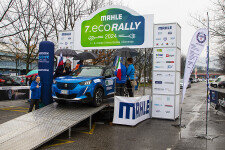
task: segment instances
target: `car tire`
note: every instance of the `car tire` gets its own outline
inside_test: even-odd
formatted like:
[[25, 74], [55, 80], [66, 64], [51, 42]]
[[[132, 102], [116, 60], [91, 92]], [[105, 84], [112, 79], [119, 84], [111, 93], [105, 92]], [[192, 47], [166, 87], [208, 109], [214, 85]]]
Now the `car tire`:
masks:
[[7, 90], [6, 93], [6, 97], [9, 101], [10, 100], [14, 99], [14, 95], [15, 96], [13, 91], [11, 90]]
[[102, 104], [103, 100], [104, 92], [102, 88], [97, 88], [95, 91], [93, 100], [92, 105], [96, 107], [100, 106]]

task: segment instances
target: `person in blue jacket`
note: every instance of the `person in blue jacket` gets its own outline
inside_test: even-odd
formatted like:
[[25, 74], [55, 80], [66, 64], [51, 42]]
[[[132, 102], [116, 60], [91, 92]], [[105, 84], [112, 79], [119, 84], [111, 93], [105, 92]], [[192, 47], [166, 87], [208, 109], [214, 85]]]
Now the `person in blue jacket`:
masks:
[[40, 76], [36, 76], [35, 80], [31, 83], [31, 88], [30, 86], [31, 94], [31, 98], [30, 107], [28, 112], [30, 112], [34, 109], [33, 108], [35, 104], [35, 110], [39, 109], [39, 104], [41, 96], [41, 89]]
[[[119, 96], [124, 96], [124, 88], [126, 81], [126, 69], [125, 64], [124, 66], [121, 62], [121, 80], [117, 77], [116, 78], [116, 95]], [[117, 70], [116, 72], [115, 70], [115, 76], [117, 76]]]
[[133, 63], [133, 59], [132, 58], [128, 58], [127, 61], [128, 65], [127, 72], [127, 88], [129, 95], [129, 97], [134, 97], [133, 90], [133, 86], [132, 82], [133, 82], [135, 78], [134, 79], [135, 69]]

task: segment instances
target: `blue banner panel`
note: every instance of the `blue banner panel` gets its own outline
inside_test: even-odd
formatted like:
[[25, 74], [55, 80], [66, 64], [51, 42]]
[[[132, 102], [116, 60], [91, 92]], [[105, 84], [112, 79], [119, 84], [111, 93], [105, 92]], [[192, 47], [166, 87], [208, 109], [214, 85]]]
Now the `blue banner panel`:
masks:
[[38, 70], [39, 71], [38, 73], [41, 79], [42, 88], [41, 90], [42, 94], [41, 95], [42, 103], [45, 105], [47, 105], [53, 102], [52, 95], [52, 90], [53, 76], [54, 58], [54, 43], [48, 41], [44, 41], [40, 43], [39, 48], [39, 53]]

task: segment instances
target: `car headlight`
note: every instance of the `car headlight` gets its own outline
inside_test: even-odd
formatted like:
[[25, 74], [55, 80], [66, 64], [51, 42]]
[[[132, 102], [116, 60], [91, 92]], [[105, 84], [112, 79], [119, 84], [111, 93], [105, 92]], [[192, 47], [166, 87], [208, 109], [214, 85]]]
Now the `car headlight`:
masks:
[[92, 81], [90, 80], [86, 81], [85, 81], [78, 83], [81, 85], [90, 85]]

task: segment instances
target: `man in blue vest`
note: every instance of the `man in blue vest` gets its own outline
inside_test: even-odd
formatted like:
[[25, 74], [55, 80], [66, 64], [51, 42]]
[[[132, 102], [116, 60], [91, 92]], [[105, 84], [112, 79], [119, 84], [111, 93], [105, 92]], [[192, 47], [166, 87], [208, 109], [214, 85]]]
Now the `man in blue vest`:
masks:
[[[116, 95], [119, 96], [124, 96], [124, 88], [126, 81], [126, 69], [125, 64], [124, 66], [121, 62], [121, 80], [117, 77], [116, 78]], [[117, 76], [117, 70], [116, 72], [115, 70], [115, 76]]]
[[39, 109], [39, 104], [41, 96], [41, 89], [40, 76], [36, 76], [36, 78], [31, 84], [30, 91], [31, 89], [31, 98], [30, 107], [28, 112], [31, 112], [35, 104], [35, 110]]
[[133, 90], [133, 85], [132, 82], [133, 84], [135, 77], [134, 79], [135, 69], [133, 63], [133, 59], [132, 58], [128, 58], [127, 61], [128, 65], [127, 72], [127, 88], [129, 95], [129, 97], [134, 97]]

